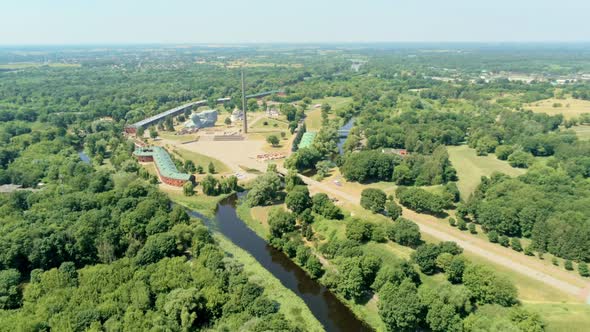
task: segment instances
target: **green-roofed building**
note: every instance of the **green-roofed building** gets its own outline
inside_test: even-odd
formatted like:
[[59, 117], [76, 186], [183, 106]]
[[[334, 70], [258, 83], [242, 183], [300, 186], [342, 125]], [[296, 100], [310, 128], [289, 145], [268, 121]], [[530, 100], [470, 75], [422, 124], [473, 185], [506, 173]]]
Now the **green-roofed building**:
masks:
[[188, 181], [194, 181], [194, 175], [179, 172], [174, 163], [165, 149], [157, 146], [152, 147], [145, 147], [137, 148], [134, 152], [134, 154], [140, 162], [154, 162], [160, 178], [165, 183], [176, 186], [181, 186]]
[[315, 132], [306, 132], [302, 135], [300, 143], [298, 145], [298, 149], [309, 147], [312, 145], [317, 133]]

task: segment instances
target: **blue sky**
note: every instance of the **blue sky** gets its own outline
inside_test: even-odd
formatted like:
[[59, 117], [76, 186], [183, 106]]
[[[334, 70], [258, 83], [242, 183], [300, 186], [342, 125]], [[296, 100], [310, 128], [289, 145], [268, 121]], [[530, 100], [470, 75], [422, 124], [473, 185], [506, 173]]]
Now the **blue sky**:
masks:
[[85, 44], [108, 43], [231, 43], [282, 42], [343, 42], [480, 41], [487, 42], [508, 41], [590, 41], [590, 26], [587, 22], [590, 15], [590, 0], [366, 0], [362, 1], [338, 0], [294, 0], [290, 1], [266, 0], [161, 0], [1, 0], [0, 44]]

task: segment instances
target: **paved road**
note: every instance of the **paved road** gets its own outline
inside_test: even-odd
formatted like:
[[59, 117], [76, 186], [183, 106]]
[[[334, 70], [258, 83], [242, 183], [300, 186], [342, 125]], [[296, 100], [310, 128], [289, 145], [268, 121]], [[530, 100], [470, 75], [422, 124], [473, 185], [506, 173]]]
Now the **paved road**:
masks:
[[[556, 267], [544, 265], [533, 258], [516, 253], [509, 249], [498, 246], [470, 235], [461, 234], [453, 234], [454, 229], [443, 228], [435, 218], [427, 215], [420, 214], [404, 208], [403, 216], [417, 223], [421, 231], [443, 241], [452, 241], [463, 247], [465, 251], [478, 255], [492, 262], [520, 273], [589, 302], [590, 283]], [[299, 175], [305, 183], [315, 189], [345, 200], [353, 204], [359, 204], [359, 198], [344, 192], [335, 187], [330, 183], [321, 183], [310, 178]], [[551, 275], [547, 273], [541, 271], [549, 271]]]

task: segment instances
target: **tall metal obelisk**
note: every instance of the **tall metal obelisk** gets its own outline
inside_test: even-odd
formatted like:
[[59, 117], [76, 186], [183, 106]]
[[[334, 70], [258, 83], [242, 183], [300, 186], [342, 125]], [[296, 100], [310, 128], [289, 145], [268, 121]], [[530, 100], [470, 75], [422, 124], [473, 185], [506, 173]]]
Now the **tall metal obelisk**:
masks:
[[241, 71], [241, 75], [242, 95], [242, 100], [243, 120], [243, 133], [246, 134], [248, 129], [247, 124], [247, 113], [246, 102], [245, 87], [244, 72], [242, 67]]

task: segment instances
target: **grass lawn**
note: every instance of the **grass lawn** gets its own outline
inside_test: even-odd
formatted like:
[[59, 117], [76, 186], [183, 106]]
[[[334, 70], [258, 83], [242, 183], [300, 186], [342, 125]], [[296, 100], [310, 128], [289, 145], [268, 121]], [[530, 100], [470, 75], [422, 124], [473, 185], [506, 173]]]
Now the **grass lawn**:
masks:
[[170, 199], [176, 203], [191, 209], [199, 212], [209, 217], [213, 217], [215, 214], [215, 210], [219, 202], [230, 195], [230, 194], [221, 195], [217, 196], [209, 196], [199, 193], [193, 196], [185, 196], [182, 190], [178, 190], [170, 188], [170, 186], [160, 186], [160, 190], [164, 192], [168, 195]]
[[302, 299], [281, 284], [281, 282], [259, 264], [253, 257], [224, 237], [216, 233], [215, 237], [218, 241], [221, 248], [233, 258], [242, 264], [244, 271], [249, 277], [250, 281], [255, 283], [264, 287], [264, 293], [268, 298], [277, 302], [281, 305], [279, 311], [283, 313], [285, 317], [295, 324], [302, 327], [307, 331], [324, 331], [322, 325], [313, 315]]
[[158, 136], [161, 138], [177, 142], [186, 142], [198, 139], [198, 136], [194, 134], [178, 135], [176, 135], [176, 132], [164, 131], [160, 130], [162, 131], [158, 131]]
[[327, 103], [332, 107], [332, 111], [336, 111], [342, 108], [343, 108], [349, 104], [353, 101], [352, 97], [324, 97], [326, 98], [316, 99], [312, 100], [312, 106], [316, 104], [320, 104]]
[[206, 172], [211, 161], [215, 167], [215, 172], [221, 174], [225, 173], [230, 172], [229, 167], [222, 162], [217, 159], [192, 151], [187, 150], [182, 148], [177, 147], [172, 151], [183, 159], [187, 160], [192, 160], [195, 164], [195, 166], [201, 165]]
[[[528, 104], [524, 104], [524, 108], [532, 110], [534, 112], [545, 113], [551, 115], [563, 114], [565, 119], [570, 119], [578, 116], [585, 113], [590, 113], [590, 101], [576, 99], [572, 98], [560, 99], [551, 98], [549, 99], [543, 100]], [[559, 107], [553, 107], [558, 104], [562, 105]]]
[[573, 129], [576, 133], [577, 135], [580, 140], [590, 140], [590, 126], [588, 125], [580, 125], [570, 128]]
[[546, 323], [545, 332], [559, 332], [563, 331], [574, 332], [579, 332], [588, 331], [590, 324], [590, 306], [585, 304], [569, 304], [547, 303], [524, 303], [524, 308], [540, 314], [540, 315]]
[[319, 104], [327, 103], [333, 108], [330, 114], [330, 118], [334, 118], [336, 113], [335, 112], [345, 107], [352, 102], [352, 97], [327, 97], [325, 98], [312, 100], [311, 109], [307, 114], [305, 121], [307, 130], [310, 131], [318, 131], [321, 127], [322, 120], [321, 115], [321, 108], [313, 108], [314, 105]]
[[[288, 122], [278, 119], [268, 118], [264, 117], [257, 121], [249, 127], [249, 132], [279, 132], [284, 131], [289, 134], [288, 126]], [[265, 121], [268, 124], [264, 125]]]
[[241, 201], [236, 210], [238, 217], [242, 220], [258, 235], [263, 239], [267, 239], [269, 234], [268, 219], [268, 213], [273, 206], [257, 207], [252, 208], [247, 205]]
[[477, 156], [474, 150], [465, 145], [459, 146], [449, 146], [448, 151], [451, 162], [456, 169], [459, 180], [457, 184], [463, 198], [467, 199], [480, 182], [481, 176], [488, 176], [495, 172], [500, 172], [512, 176], [517, 176], [525, 173], [525, 169], [512, 168], [506, 161], [498, 160], [494, 154], [486, 156]]
[[320, 130], [322, 126], [321, 109], [319, 108], [315, 108], [314, 110], [308, 111], [305, 120], [306, 127], [307, 131], [316, 131], [316, 132]]

